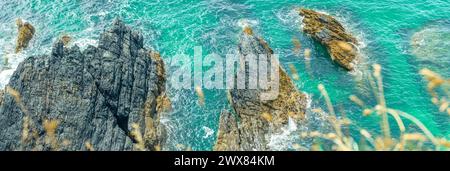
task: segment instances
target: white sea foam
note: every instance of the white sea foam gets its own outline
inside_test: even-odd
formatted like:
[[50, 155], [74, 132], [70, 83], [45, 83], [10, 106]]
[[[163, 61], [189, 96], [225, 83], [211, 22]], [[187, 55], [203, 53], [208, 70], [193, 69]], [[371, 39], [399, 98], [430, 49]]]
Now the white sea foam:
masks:
[[214, 132], [211, 128], [204, 126], [201, 128], [203, 129], [205, 133], [206, 134], [202, 137], [206, 139], [207, 138], [211, 137], [214, 133]]
[[246, 19], [244, 18], [245, 19], [241, 19], [237, 21], [237, 26], [238, 26], [242, 28], [249, 27], [254, 27], [258, 25], [259, 24], [257, 20]]
[[0, 69], [0, 89], [4, 88], [9, 82], [9, 80], [12, 75], [17, 67], [25, 58], [28, 54], [28, 51], [26, 50], [16, 54], [14, 51], [15, 47], [15, 43], [14, 39], [11, 38], [13, 37], [8, 37], [4, 39], [0, 39], [0, 46], [2, 49], [0, 53], [0, 57], [1, 62]]
[[289, 26], [294, 26], [292, 27], [297, 28], [300, 23], [301, 25], [302, 18], [299, 14], [297, 9], [296, 8], [292, 8], [290, 9], [286, 9], [278, 10], [275, 14], [278, 19], [282, 21], [282, 23]]
[[80, 47], [81, 51], [82, 50], [86, 49], [89, 45], [93, 46], [97, 46], [98, 42], [97, 40], [86, 38], [80, 38], [82, 39], [78, 39], [73, 42], [73, 44], [74, 44]]
[[272, 134], [269, 141], [268, 146], [271, 150], [281, 151], [282, 150], [286, 150], [290, 147], [291, 147], [297, 137], [296, 138], [296, 134], [293, 133], [297, 131], [297, 125], [293, 119], [289, 117], [288, 124], [284, 126], [286, 127], [281, 128], [281, 132], [280, 133]]
[[0, 88], [4, 88], [8, 83], [10, 78], [14, 72], [16, 70], [12, 69], [6, 69], [8, 70], [4, 70], [0, 72]]
[[[302, 130], [302, 131], [306, 128], [303, 126], [299, 126], [295, 121], [295, 120], [289, 117], [288, 122], [289, 123], [282, 128], [281, 127], [281, 132], [272, 134], [269, 136], [269, 140], [268, 147], [272, 150], [281, 151], [285, 150], [289, 150], [292, 146], [298, 142], [299, 138], [298, 130]], [[310, 109], [312, 103], [312, 99], [310, 95], [304, 92], [303, 92], [306, 96], [306, 106], [307, 112], [309, 108]], [[310, 122], [309, 121], [308, 117], [306, 122]], [[303, 125], [303, 122], [302, 124], [299, 125]]]

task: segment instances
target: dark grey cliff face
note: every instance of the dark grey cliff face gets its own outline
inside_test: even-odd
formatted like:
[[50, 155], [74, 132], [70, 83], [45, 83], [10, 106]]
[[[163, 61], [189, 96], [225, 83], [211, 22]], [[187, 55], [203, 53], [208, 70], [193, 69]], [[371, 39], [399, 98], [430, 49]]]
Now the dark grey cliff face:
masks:
[[[268, 65], [275, 65], [279, 68], [278, 77], [278, 88], [272, 87], [269, 89], [234, 89], [229, 92], [231, 106], [234, 110], [235, 116], [228, 112], [222, 112], [220, 122], [217, 141], [214, 150], [223, 150], [227, 151], [242, 150], [248, 151], [255, 150], [271, 150], [268, 145], [270, 141], [270, 134], [280, 132], [281, 128], [287, 124], [290, 118], [299, 121], [303, 120], [305, 112], [307, 100], [306, 95], [298, 91], [293, 83], [287, 74], [278, 63], [272, 63], [268, 60]], [[238, 47], [240, 59], [250, 55], [266, 55], [270, 58], [274, 58], [273, 51], [264, 40], [254, 35], [250, 28], [246, 28], [240, 37], [240, 43]], [[273, 99], [268, 100], [262, 98], [263, 94], [276, 91]], [[240, 63], [243, 68], [238, 72], [246, 72], [248, 75], [248, 64]], [[251, 80], [246, 76], [246, 85]]]
[[[89, 46], [83, 52], [76, 46], [66, 48], [62, 40], [54, 44], [50, 55], [31, 57], [22, 62], [13, 75], [3, 95], [0, 110], [0, 150], [136, 150], [136, 144], [143, 145], [145, 150], [157, 150], [164, 145], [165, 134], [164, 127], [160, 122], [161, 115], [170, 103], [165, 93], [165, 75], [164, 64], [158, 53], [143, 47], [143, 35], [126, 26], [120, 21], [116, 20], [113, 24], [111, 29], [102, 33], [97, 47]], [[49, 141], [52, 137], [52, 125], [45, 122], [57, 121], [57, 125], [54, 131], [54, 140]]]

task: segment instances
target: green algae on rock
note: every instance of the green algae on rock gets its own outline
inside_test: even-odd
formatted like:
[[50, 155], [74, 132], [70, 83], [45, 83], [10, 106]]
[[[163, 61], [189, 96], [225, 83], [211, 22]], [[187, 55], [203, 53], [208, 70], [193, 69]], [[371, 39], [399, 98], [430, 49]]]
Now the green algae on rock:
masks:
[[303, 17], [303, 31], [318, 41], [326, 47], [333, 61], [337, 62], [341, 66], [346, 69], [350, 71], [354, 69], [355, 61], [357, 57], [357, 49], [355, 46], [358, 42], [351, 34], [347, 32], [343, 26], [335, 19], [332, 16], [311, 10], [303, 8], [299, 10], [299, 14]]

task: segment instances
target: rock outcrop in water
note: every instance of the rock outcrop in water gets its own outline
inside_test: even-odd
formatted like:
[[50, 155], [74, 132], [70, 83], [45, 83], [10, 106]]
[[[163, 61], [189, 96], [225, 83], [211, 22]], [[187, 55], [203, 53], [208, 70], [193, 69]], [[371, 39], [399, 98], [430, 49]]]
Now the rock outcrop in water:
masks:
[[17, 19], [16, 22], [16, 24], [18, 28], [18, 34], [17, 39], [15, 52], [17, 53], [28, 47], [29, 42], [30, 42], [33, 37], [35, 33], [35, 29], [30, 23], [26, 22], [24, 23], [21, 19]]
[[134, 150], [138, 149], [157, 150], [164, 144], [165, 136], [165, 130], [160, 121], [161, 116], [170, 103], [165, 93], [165, 72], [164, 63], [157, 52], [144, 48], [143, 35], [125, 25], [117, 19], [113, 24], [111, 29], [102, 33], [97, 47], [89, 46], [82, 52], [77, 46], [65, 47], [62, 39], [53, 45], [51, 54], [47, 55], [29, 57], [21, 63], [13, 75], [3, 95], [0, 110], [0, 150]]
[[[298, 91], [288, 75], [281, 67], [278, 63], [271, 63], [279, 68], [278, 95], [274, 100], [265, 100], [261, 98], [261, 94], [269, 92], [272, 87], [268, 90], [262, 89], [232, 89], [229, 93], [230, 102], [236, 116], [225, 111], [221, 115], [218, 136], [218, 140], [213, 150], [271, 150], [268, 146], [271, 133], [277, 133], [288, 123], [289, 119], [300, 120], [304, 117], [307, 100], [306, 95]], [[270, 58], [274, 58], [273, 51], [264, 40], [255, 36], [250, 28], [245, 28], [243, 33], [240, 36], [239, 53], [239, 57], [242, 58], [251, 54], [255, 55], [266, 54], [269, 58], [268, 65], [271, 65]], [[249, 73], [248, 66], [245, 69], [239, 70], [238, 74]], [[246, 83], [250, 81], [247, 76]]]
[[358, 44], [357, 40], [350, 34], [346, 31], [344, 27], [335, 19], [329, 15], [317, 12], [312, 10], [306, 9], [300, 9], [299, 13], [303, 18], [303, 31], [325, 46], [330, 54], [332, 60], [336, 62], [341, 66], [347, 70], [353, 70], [357, 56], [358, 51], [355, 45]]

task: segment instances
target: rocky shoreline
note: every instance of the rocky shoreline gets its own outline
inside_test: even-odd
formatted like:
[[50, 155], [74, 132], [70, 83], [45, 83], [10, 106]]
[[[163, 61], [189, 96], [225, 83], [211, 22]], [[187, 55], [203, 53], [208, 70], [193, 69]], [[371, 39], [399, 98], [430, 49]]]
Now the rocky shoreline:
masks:
[[[172, 106], [166, 94], [166, 74], [164, 63], [159, 54], [153, 50], [144, 47], [142, 34], [125, 25], [122, 21], [116, 19], [111, 28], [100, 35], [98, 47], [89, 46], [82, 52], [78, 46], [69, 46], [71, 39], [67, 34], [54, 43], [51, 54], [30, 57], [21, 63], [12, 76], [9, 83], [0, 96], [0, 150], [112, 150], [116, 151], [129, 150], [160, 150], [164, 146], [167, 135], [165, 127], [159, 120]], [[228, 92], [228, 99], [231, 106], [231, 111], [224, 110], [220, 115], [218, 137], [213, 149], [218, 151], [253, 150], [271, 150], [268, 146], [271, 134], [279, 132], [290, 120], [301, 121], [305, 116], [307, 96], [298, 90], [289, 76], [279, 63], [273, 63], [272, 59], [277, 60], [274, 52], [265, 40], [257, 36], [250, 27], [246, 27], [239, 36], [238, 55], [244, 62], [247, 55], [264, 54], [268, 57], [268, 64], [278, 69], [278, 85], [276, 98], [263, 101], [262, 96], [272, 89], [233, 89]], [[304, 32], [326, 46], [333, 60], [348, 70], [353, 70], [357, 54], [357, 40], [348, 33], [337, 20], [328, 15], [305, 9], [301, 9], [299, 13], [303, 16]], [[24, 23], [19, 23], [18, 49], [25, 49], [35, 30], [27, 31]], [[236, 74], [249, 75], [246, 63], [240, 63], [241, 70]], [[246, 84], [252, 81], [246, 78]]]

